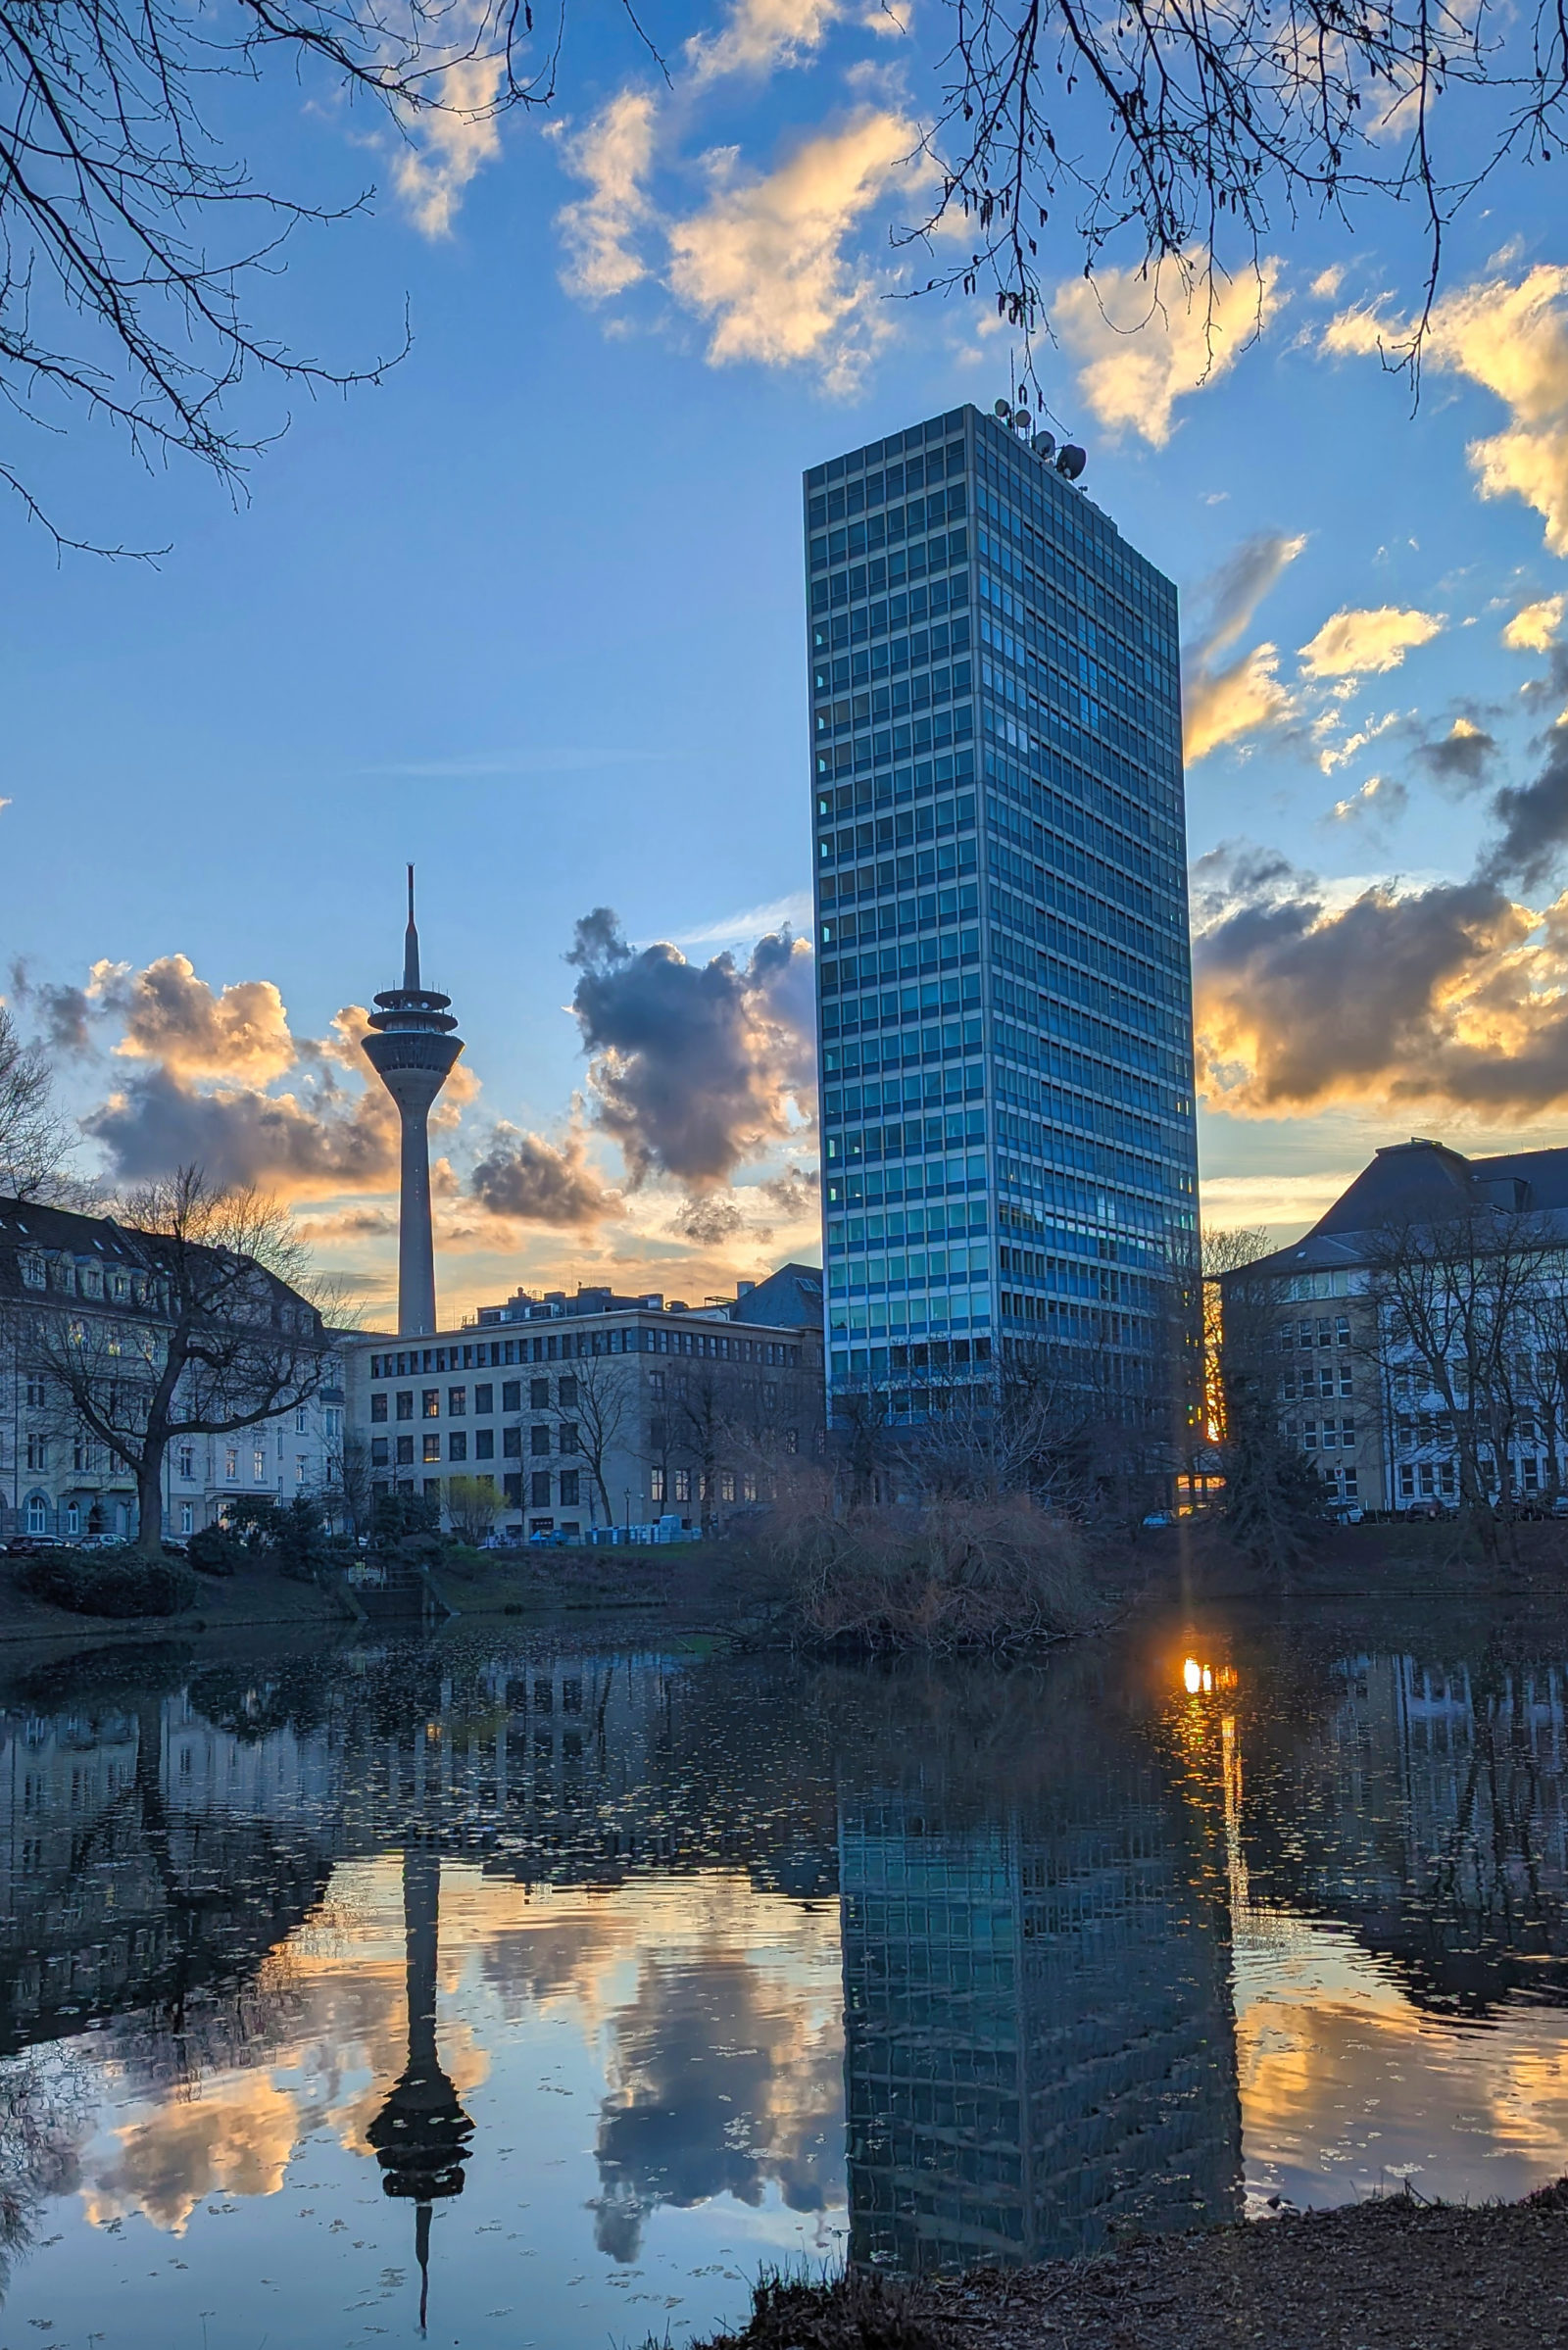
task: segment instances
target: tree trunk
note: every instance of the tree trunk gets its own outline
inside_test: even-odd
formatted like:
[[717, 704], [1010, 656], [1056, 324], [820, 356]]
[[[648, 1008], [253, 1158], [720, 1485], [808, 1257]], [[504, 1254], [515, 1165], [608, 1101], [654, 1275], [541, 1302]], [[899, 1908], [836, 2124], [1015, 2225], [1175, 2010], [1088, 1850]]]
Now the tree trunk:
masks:
[[138, 1522], [134, 1547], [145, 1555], [160, 1556], [163, 1546], [163, 1507], [162, 1475], [165, 1446], [149, 1441], [137, 1465]]

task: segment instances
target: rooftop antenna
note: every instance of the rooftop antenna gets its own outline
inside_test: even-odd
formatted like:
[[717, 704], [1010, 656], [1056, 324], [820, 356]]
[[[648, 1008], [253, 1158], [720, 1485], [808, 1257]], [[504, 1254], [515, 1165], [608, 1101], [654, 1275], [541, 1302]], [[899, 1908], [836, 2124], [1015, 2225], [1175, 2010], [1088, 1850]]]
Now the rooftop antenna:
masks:
[[416, 993], [420, 991], [419, 957], [418, 942], [415, 916], [415, 865], [411, 862], [407, 865], [408, 888], [408, 921], [406, 933], [404, 986], [406, 992]]

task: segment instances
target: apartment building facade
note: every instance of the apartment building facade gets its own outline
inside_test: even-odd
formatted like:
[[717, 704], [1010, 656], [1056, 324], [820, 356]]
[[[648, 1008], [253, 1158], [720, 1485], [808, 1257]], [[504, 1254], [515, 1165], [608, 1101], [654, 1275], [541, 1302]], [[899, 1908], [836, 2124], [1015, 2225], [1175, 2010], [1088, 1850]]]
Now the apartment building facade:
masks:
[[606, 1526], [645, 1526], [667, 1517], [706, 1527], [762, 1498], [775, 1464], [812, 1452], [823, 1426], [821, 1278], [816, 1268], [789, 1265], [729, 1300], [695, 1308], [658, 1297], [623, 1297], [606, 1290], [516, 1296], [459, 1329], [416, 1341], [369, 1336], [348, 1350], [349, 1427], [374, 1493], [425, 1494], [451, 1510], [453, 1479], [476, 1479], [491, 1489], [504, 1535], [558, 1533], [575, 1540]]

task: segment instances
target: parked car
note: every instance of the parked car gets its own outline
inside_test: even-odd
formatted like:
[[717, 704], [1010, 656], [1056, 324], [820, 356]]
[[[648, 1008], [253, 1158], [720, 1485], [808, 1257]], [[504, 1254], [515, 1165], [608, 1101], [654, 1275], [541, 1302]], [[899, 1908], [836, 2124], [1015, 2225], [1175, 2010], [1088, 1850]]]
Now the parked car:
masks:
[[1142, 1521], [1142, 1526], [1147, 1529], [1155, 1529], [1167, 1527], [1175, 1522], [1171, 1513], [1156, 1511], [1147, 1514]]

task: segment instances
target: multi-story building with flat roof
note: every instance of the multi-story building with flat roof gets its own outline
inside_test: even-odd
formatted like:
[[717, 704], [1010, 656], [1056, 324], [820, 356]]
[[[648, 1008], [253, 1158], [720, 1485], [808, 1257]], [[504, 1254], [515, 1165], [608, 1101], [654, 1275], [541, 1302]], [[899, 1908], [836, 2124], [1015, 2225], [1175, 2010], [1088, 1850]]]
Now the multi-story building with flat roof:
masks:
[[829, 1372], [835, 1397], [883, 1386], [916, 1411], [920, 1383], [1008, 1354], [1049, 1363], [1104, 1395], [1108, 1417], [1152, 1425], [1182, 1397], [1198, 1349], [1184, 1304], [1171, 1315], [1169, 1273], [1192, 1249], [1197, 1192], [1176, 591], [1064, 471], [1009, 422], [965, 406], [810, 468], [804, 483], [810, 661]]
[[349, 1352], [349, 1423], [374, 1493], [424, 1494], [451, 1508], [453, 1479], [477, 1479], [492, 1487], [503, 1531], [578, 1537], [609, 1525], [644, 1526], [669, 1516], [704, 1527], [760, 1498], [773, 1462], [814, 1450], [822, 1421], [821, 1278], [813, 1268], [789, 1264], [735, 1297], [695, 1308], [658, 1296], [618, 1297], [606, 1288], [533, 1296], [520, 1291], [503, 1304], [480, 1308], [474, 1323], [417, 1341], [369, 1335]]

